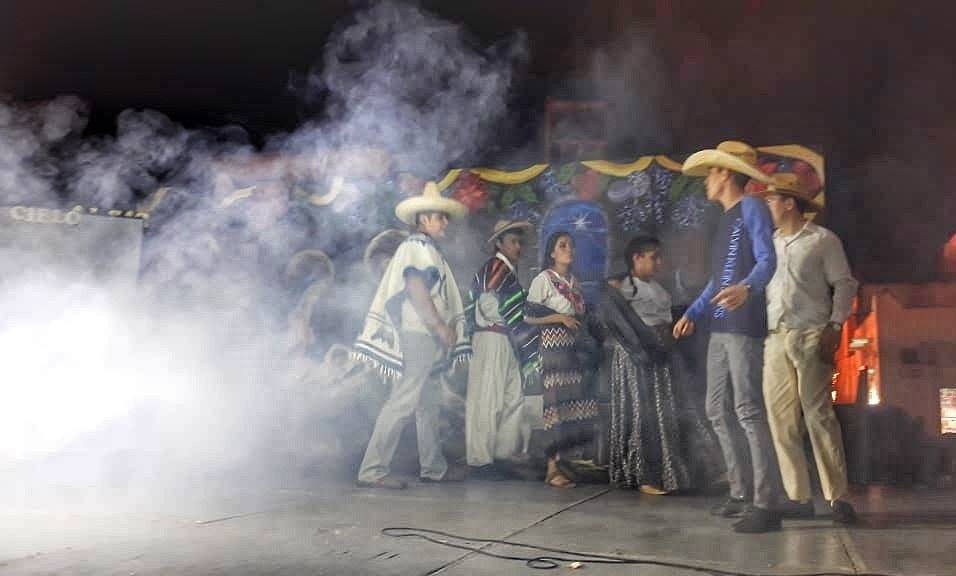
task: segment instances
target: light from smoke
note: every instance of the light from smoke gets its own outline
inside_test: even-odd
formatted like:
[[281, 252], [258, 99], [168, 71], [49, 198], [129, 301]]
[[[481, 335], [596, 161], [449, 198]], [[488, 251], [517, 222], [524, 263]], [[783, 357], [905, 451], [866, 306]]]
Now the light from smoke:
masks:
[[[326, 249], [337, 263], [336, 283], [323, 287], [315, 305], [323, 343], [349, 344], [376, 281], [356, 264], [368, 239], [391, 225], [392, 190], [385, 219], [362, 218], [362, 210], [384, 205], [368, 182], [383, 178], [379, 155], [361, 156], [369, 162], [344, 163], [340, 151], [369, 147], [389, 153], [384, 179], [403, 171], [435, 177], [451, 163], [474, 157], [506, 117], [513, 67], [527, 56], [520, 35], [488, 50], [480, 48], [458, 28], [406, 4], [381, 2], [358, 14], [331, 38], [311, 84], [327, 92], [328, 110], [293, 133], [273, 136], [259, 153], [232, 129], [189, 131], [157, 112], [127, 110], [118, 116], [115, 136], [81, 137], [89, 111], [80, 100], [65, 97], [34, 107], [0, 101], [0, 206], [74, 207], [134, 209], [159, 187], [168, 187], [168, 196], [150, 218], [143, 245], [138, 287], [108, 281], [111, 254], [124, 253], [120, 237], [109, 238], [92, 248], [75, 248], [92, 260], [52, 266], [48, 257], [53, 245], [78, 245], [68, 226], [44, 247], [32, 246], [2, 265], [0, 347], [4, 401], [0, 406], [0, 459], [33, 464], [42, 481], [101, 481], [118, 455], [134, 471], [127, 480], [147, 486], [156, 475], [183, 480], [243, 468], [290, 474], [329, 455], [342, 440], [321, 421], [343, 416], [336, 411], [355, 409], [342, 388], [296, 345], [292, 319], [309, 287], [285, 273], [290, 257], [304, 249]], [[288, 191], [304, 187], [309, 194], [327, 193], [335, 183], [341, 196], [330, 206], [311, 206]], [[485, 233], [463, 230], [458, 243], [475, 246], [464, 238]], [[355, 246], [341, 246], [338, 235], [355, 240]], [[25, 227], [22, 237], [29, 246], [32, 233]], [[252, 190], [243, 198], [234, 193], [244, 187]]]

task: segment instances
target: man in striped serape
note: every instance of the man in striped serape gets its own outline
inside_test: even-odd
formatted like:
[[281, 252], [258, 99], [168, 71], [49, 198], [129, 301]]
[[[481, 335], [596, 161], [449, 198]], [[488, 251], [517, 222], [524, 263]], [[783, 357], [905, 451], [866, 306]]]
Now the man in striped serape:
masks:
[[525, 231], [532, 227], [529, 222], [499, 220], [488, 243], [493, 245], [496, 252], [476, 274], [469, 293], [465, 314], [472, 332], [473, 355], [469, 370], [466, 404], [466, 440], [467, 462], [477, 476], [496, 476], [495, 462], [510, 460], [521, 451], [526, 425], [523, 415], [524, 397], [522, 390], [521, 366], [513, 344], [513, 334], [522, 324], [526, 293], [520, 284], [515, 267], [520, 257]]

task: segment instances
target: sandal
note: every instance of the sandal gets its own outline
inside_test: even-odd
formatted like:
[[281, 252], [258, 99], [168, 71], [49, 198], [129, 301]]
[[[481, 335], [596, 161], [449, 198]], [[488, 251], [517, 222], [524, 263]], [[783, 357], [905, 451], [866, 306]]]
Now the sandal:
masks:
[[546, 475], [545, 482], [546, 484], [552, 487], [559, 488], [572, 488], [576, 487], [576, 484], [570, 480], [559, 470], [556, 469]]
[[652, 485], [643, 484], [639, 486], [639, 491], [644, 494], [650, 495], [661, 496], [669, 494], [669, 491], [665, 490]]

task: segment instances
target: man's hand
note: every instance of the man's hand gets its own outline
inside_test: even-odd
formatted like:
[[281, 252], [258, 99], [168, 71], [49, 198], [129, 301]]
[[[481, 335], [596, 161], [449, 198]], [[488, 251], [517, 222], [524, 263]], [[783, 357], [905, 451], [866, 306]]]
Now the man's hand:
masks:
[[818, 354], [821, 360], [828, 364], [833, 365], [835, 361], [835, 354], [840, 344], [842, 332], [842, 327], [837, 327], [833, 324], [828, 324], [823, 330], [820, 336], [818, 347]]
[[713, 305], [721, 307], [729, 311], [735, 310], [741, 307], [746, 301], [749, 296], [750, 289], [745, 284], [735, 284], [721, 290], [717, 293], [711, 301]]
[[450, 325], [440, 321], [435, 327], [435, 332], [439, 339], [443, 347], [449, 350], [454, 347], [457, 337], [454, 329]]
[[675, 325], [673, 329], [673, 335], [675, 339], [679, 339], [682, 337], [689, 337], [694, 333], [695, 327], [695, 323], [686, 316], [682, 316]]

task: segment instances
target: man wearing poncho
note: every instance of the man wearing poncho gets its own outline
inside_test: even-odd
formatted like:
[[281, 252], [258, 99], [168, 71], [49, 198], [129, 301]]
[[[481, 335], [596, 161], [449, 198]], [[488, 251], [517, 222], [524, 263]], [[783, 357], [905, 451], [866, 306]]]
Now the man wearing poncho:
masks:
[[532, 227], [528, 222], [500, 220], [488, 242], [495, 247], [495, 254], [477, 272], [468, 295], [467, 314], [474, 353], [469, 369], [466, 405], [466, 443], [467, 463], [481, 473], [487, 472], [494, 475], [493, 464], [511, 459], [520, 452], [523, 438], [531, 433], [523, 417], [524, 400], [520, 367], [512, 336], [521, 324], [526, 293], [518, 280], [516, 265], [521, 253], [524, 232]]
[[364, 329], [354, 346], [355, 355], [378, 369], [392, 384], [391, 392], [378, 417], [358, 474], [358, 482], [360, 486], [386, 488], [405, 488], [405, 483], [390, 476], [390, 465], [404, 427], [414, 417], [416, 424], [421, 480], [429, 482], [457, 479], [449, 470], [439, 442], [439, 415], [442, 373], [471, 354], [466, 334], [461, 296], [451, 270], [435, 241], [443, 239], [449, 218], [461, 218], [466, 210], [461, 203], [441, 196], [435, 184], [428, 182], [422, 195], [406, 199], [396, 206], [396, 216], [415, 230], [399, 247], [386, 269], [366, 318]]

